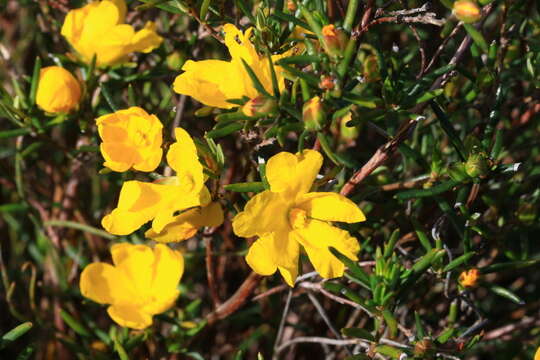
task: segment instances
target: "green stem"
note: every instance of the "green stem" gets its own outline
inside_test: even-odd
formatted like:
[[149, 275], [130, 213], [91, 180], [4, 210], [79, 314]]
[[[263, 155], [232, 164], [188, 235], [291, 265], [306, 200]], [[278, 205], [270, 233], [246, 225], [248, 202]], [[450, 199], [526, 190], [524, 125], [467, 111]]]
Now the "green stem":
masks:
[[355, 16], [357, 12], [359, 1], [357, 0], [350, 0], [348, 4], [347, 10], [345, 18], [343, 25], [344, 30], [345, 30], [350, 33], [352, 29], [354, 20], [355, 20]]

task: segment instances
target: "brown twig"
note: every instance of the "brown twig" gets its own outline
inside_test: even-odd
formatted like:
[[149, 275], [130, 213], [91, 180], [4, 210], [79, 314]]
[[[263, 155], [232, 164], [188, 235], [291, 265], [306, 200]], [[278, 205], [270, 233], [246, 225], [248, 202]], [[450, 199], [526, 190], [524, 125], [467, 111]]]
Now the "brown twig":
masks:
[[220, 320], [225, 318], [236, 311], [243, 305], [244, 305], [255, 288], [260, 282], [261, 276], [253, 272], [245, 279], [245, 280], [234, 294], [226, 301], [222, 304], [214, 311], [207, 315], [206, 319], [209, 325], [211, 325]]
[[203, 238], [206, 253], [205, 257], [207, 280], [211, 297], [215, 308], [217, 308], [221, 305], [221, 301], [219, 297], [214, 275], [215, 275], [213, 258], [212, 237], [206, 234]]

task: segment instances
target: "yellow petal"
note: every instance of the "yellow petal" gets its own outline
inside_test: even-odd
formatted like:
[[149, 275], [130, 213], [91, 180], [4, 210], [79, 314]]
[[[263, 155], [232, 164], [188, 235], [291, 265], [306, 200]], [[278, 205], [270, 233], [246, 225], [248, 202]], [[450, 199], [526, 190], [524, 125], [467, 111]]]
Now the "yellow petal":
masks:
[[165, 245], [157, 244], [154, 249], [154, 259], [152, 275], [153, 275], [150, 292], [153, 301], [144, 307], [145, 311], [151, 314], [157, 314], [165, 311], [173, 305], [179, 294], [177, 287], [184, 270], [184, 262], [182, 254], [169, 248]]
[[252, 244], [246, 256], [246, 261], [255, 272], [261, 275], [271, 275], [278, 269], [289, 286], [294, 286], [298, 271], [299, 249], [299, 245], [297, 241], [291, 239], [288, 232], [277, 232], [275, 233], [269, 233], [262, 236]]
[[352, 201], [340, 194], [328, 192], [314, 192], [303, 195], [294, 206], [306, 211], [309, 217], [316, 219], [328, 221], [336, 221], [350, 223], [365, 221], [365, 216], [358, 206]]
[[126, 276], [132, 287], [136, 295], [133, 299], [130, 299], [132, 303], [142, 303], [147, 296], [152, 293], [151, 291], [154, 263], [154, 252], [149, 246], [143, 245], [134, 245], [127, 243], [114, 244], [111, 251], [114, 264], [117, 270]]
[[67, 113], [77, 107], [81, 97], [81, 88], [79, 83], [75, 77], [67, 70], [58, 66], [49, 66], [41, 69], [40, 72], [38, 86], [36, 96], [36, 102], [38, 106], [47, 112], [52, 113]]
[[162, 149], [160, 148], [154, 151], [150, 152], [149, 156], [142, 157], [142, 160], [135, 163], [132, 167], [136, 170], [146, 172], [150, 172], [156, 169], [160, 164], [163, 153]]
[[115, 322], [121, 326], [139, 330], [146, 328], [152, 324], [152, 318], [149, 314], [144, 312], [139, 308], [135, 306], [126, 305], [122, 305], [113, 305], [108, 307], [107, 311], [109, 315]]
[[257, 235], [261, 236], [269, 232], [282, 231], [287, 231], [290, 227], [288, 221], [288, 211], [289, 205], [279, 193], [274, 193], [270, 191], [263, 191], [252, 198], [248, 201], [243, 212], [236, 215], [232, 222], [234, 233], [239, 236], [248, 237]]
[[540, 360], [540, 347], [538, 347], [535, 354], [534, 360]]
[[237, 28], [232, 24], [226, 24], [223, 28], [225, 35], [225, 43], [233, 59], [242, 59], [251, 65], [256, 59], [257, 61], [259, 57], [253, 45], [250, 40], [250, 37], [253, 31], [253, 27], [246, 30], [245, 35]]
[[328, 249], [330, 246], [336, 248], [338, 251], [352, 260], [358, 260], [356, 255], [360, 248], [357, 240], [346, 231], [330, 225], [324, 221], [312, 220], [305, 228], [295, 230], [292, 234], [295, 238], [304, 248], [308, 256], [316, 271], [324, 278], [332, 278], [342, 276], [344, 271], [344, 264], [335, 257]]
[[100, 144], [100, 149], [101, 153], [105, 160], [106, 161], [102, 164], [106, 167], [114, 171], [119, 172], [124, 172], [130, 169], [133, 165], [137, 159], [138, 155], [132, 148], [125, 144], [121, 143], [114, 143], [104, 142]]
[[189, 60], [182, 66], [183, 73], [176, 77], [173, 87], [176, 93], [187, 95], [192, 97], [206, 105], [220, 108], [229, 109], [238, 106], [225, 101], [228, 99], [241, 98], [245, 91], [244, 90], [243, 82], [239, 82], [237, 74], [237, 68], [232, 63], [219, 60], [212, 60], [196, 61]]
[[136, 230], [145, 223], [153, 219], [167, 202], [175, 199], [170, 195], [176, 193], [177, 187], [173, 185], [163, 185], [148, 183], [137, 181], [127, 181], [123, 185], [121, 190], [117, 208], [113, 210], [110, 214], [103, 218], [102, 222], [102, 226], [109, 232], [116, 235], [126, 235]]
[[271, 275], [277, 270], [277, 261], [276, 257], [280, 255], [275, 250], [273, 235], [271, 233], [257, 239], [250, 247], [246, 256], [246, 261], [253, 271], [260, 275], [266, 276]]
[[322, 156], [319, 152], [312, 150], [305, 150], [301, 153], [294, 154], [286, 152], [281, 152], [271, 157], [268, 162], [266, 168], [266, 175], [272, 192], [285, 192], [287, 197], [295, 198], [309, 191], [322, 165], [323, 160]]
[[196, 147], [194, 142], [190, 135], [182, 128], [176, 128], [175, 131], [176, 142], [170, 146], [167, 156], [167, 163], [177, 172], [177, 177], [181, 185], [185, 187], [187, 191], [199, 192], [204, 183], [203, 168], [199, 160]]
[[129, 283], [123, 274], [110, 264], [98, 262], [90, 264], [83, 269], [80, 280], [80, 289], [82, 295], [96, 302], [103, 304], [110, 304], [127, 299], [133, 294], [133, 290], [129, 287]]
[[214, 202], [205, 207], [190, 209], [173, 218], [173, 221], [165, 226], [162, 231], [158, 233], [151, 229], [145, 233], [145, 236], [155, 241], [167, 243], [168, 242], [176, 242], [188, 239], [194, 236], [198, 229], [204, 226], [218, 226], [222, 224], [224, 219], [224, 215], [221, 206], [218, 202]]
[[131, 51], [134, 51], [147, 53], [158, 47], [163, 42], [163, 38], [156, 33], [156, 25], [152, 22], [147, 22], [144, 28], [135, 33], [131, 41]]

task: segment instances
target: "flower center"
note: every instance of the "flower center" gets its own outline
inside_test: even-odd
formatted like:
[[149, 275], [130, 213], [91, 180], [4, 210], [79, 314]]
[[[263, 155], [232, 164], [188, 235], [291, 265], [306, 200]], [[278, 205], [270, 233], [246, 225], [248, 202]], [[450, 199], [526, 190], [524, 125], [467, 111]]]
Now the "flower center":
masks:
[[305, 210], [297, 208], [294, 208], [290, 210], [289, 215], [289, 222], [292, 228], [295, 229], [301, 229], [307, 226], [307, 214]]
[[135, 145], [137, 146], [141, 146], [145, 147], [149, 145], [149, 143], [148, 134], [140, 130], [136, 130], [133, 134], [132, 140]]

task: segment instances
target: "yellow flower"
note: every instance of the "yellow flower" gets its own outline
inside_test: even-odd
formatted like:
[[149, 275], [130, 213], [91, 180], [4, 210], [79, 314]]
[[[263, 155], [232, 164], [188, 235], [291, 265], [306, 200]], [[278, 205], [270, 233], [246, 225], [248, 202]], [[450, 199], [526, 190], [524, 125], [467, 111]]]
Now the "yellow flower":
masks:
[[243, 237], [259, 237], [249, 248], [246, 261], [255, 272], [261, 275], [271, 275], [278, 269], [288, 285], [293, 286], [298, 273], [298, 262], [301, 244], [314, 267], [323, 278], [341, 277], [345, 269], [343, 263], [331, 254], [327, 247], [332, 246], [349, 258], [355, 260], [359, 247], [357, 240], [346, 231], [333, 226], [330, 222], [337, 221], [351, 223], [365, 221], [365, 216], [355, 203], [341, 195], [329, 192], [309, 192], [323, 162], [322, 154], [311, 149], [295, 154], [282, 152], [269, 159], [266, 168], [266, 176], [271, 188], [256, 195], [248, 201], [243, 212], [239, 213], [233, 220], [233, 229], [236, 234]]
[[188, 210], [177, 216], [158, 233], [151, 229], [146, 232], [145, 236], [155, 241], [166, 243], [171, 242], [177, 242], [188, 239], [194, 236], [199, 229], [205, 226], [214, 227], [221, 225], [223, 223], [224, 217], [223, 211], [221, 205], [217, 202], [213, 202], [205, 206]]
[[133, 107], [102, 116], [96, 119], [99, 135], [103, 141], [100, 146], [101, 153], [105, 159], [104, 166], [114, 171], [123, 172], [133, 168], [140, 171], [152, 171], [159, 165], [162, 155], [162, 125], [158, 118], [154, 115], [149, 115], [146, 111], [139, 107]]
[[535, 355], [534, 360], [540, 360], [540, 347], [538, 347], [536, 352]]
[[[243, 64], [242, 59], [249, 65], [267, 92], [272, 93], [272, 80], [270, 66], [267, 57], [259, 55], [250, 40], [254, 28], [248, 28], [244, 34], [232, 24], [227, 24], [223, 27], [225, 34], [225, 43], [231, 55], [231, 61], [211, 60], [196, 61], [188, 60], [181, 69], [185, 72], [176, 77], [173, 87], [175, 92], [190, 96], [204, 104], [215, 107], [228, 109], [238, 106], [227, 102], [228, 99], [238, 99], [246, 96], [252, 99], [260, 95], [255, 88]], [[284, 79], [281, 67], [275, 66], [279, 89], [284, 89]], [[271, 56], [273, 62], [287, 55], [283, 54]]]
[[80, 289], [83, 296], [101, 304], [109, 304], [107, 311], [110, 317], [121, 326], [137, 329], [144, 329], [152, 324], [152, 316], [166, 311], [174, 304], [179, 294], [177, 286], [183, 273], [184, 261], [181, 253], [170, 249], [166, 245], [158, 244], [153, 248], [143, 245], [134, 245], [126, 243], [112, 245], [111, 252], [114, 265], [100, 262], [90, 264], [83, 270], [80, 280]]
[[161, 179], [152, 184], [135, 180], [125, 182], [121, 189], [117, 208], [102, 219], [102, 226], [110, 233], [118, 235], [128, 235], [139, 228], [148, 221], [153, 220], [152, 228], [156, 233], [160, 233], [166, 225], [173, 221], [175, 212], [199, 206], [206, 206], [210, 201], [210, 195], [208, 190], [204, 185], [203, 167], [199, 161], [195, 144], [187, 132], [181, 128], [175, 128], [176, 142], [170, 146], [167, 156], [168, 165], [176, 172], [176, 176]]
[[459, 283], [464, 287], [473, 287], [477, 285], [477, 282], [479, 277], [479, 273], [478, 269], [469, 269], [471, 270], [464, 271], [460, 274], [459, 279]]
[[89, 62], [96, 56], [96, 65], [101, 66], [113, 65], [126, 62], [130, 53], [135, 52], [149, 52], [160, 45], [163, 39], [155, 32], [155, 23], [147, 22], [143, 29], [136, 32], [131, 25], [124, 24], [127, 8], [124, 0], [104, 0], [102, 1], [94, 1], [79, 9], [69, 11], [62, 27], [61, 33], [78, 53], [84, 61]]
[[45, 111], [51, 113], [67, 113], [78, 106], [81, 96], [81, 88], [79, 83], [75, 77], [67, 70], [58, 66], [51, 66], [40, 69], [40, 73], [38, 87], [36, 95], [36, 104]]

